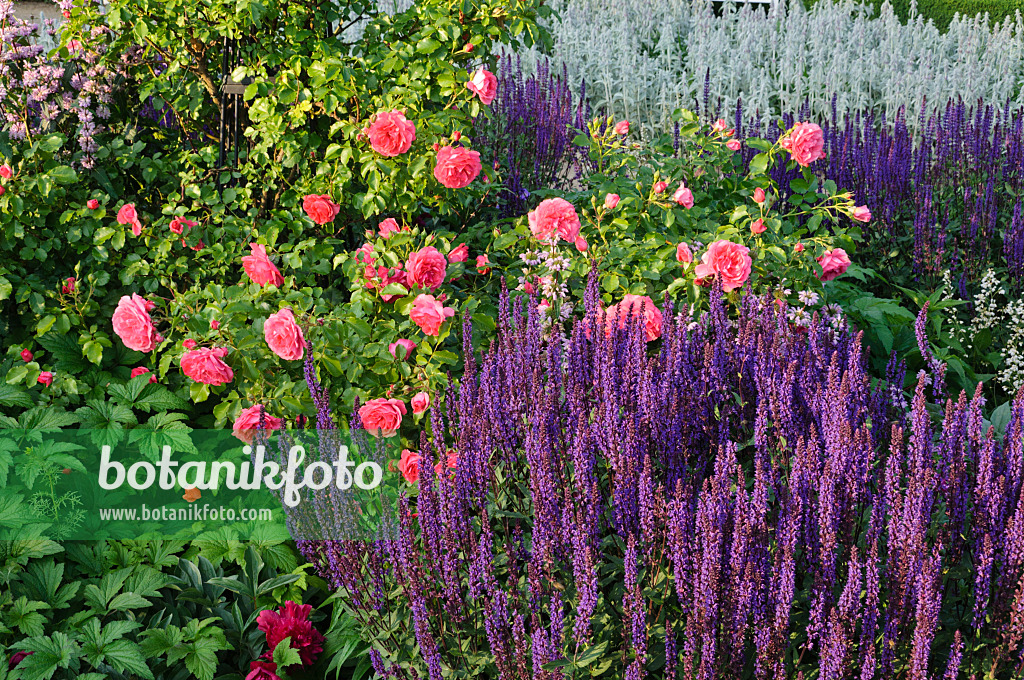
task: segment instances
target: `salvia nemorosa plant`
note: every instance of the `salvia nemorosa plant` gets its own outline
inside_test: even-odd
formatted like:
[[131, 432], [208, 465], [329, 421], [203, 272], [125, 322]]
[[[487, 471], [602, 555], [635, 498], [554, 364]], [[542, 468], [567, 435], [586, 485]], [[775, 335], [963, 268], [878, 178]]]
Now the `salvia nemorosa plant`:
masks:
[[[943, 390], [943, 366], [931, 360], [908, 403], [866, 374], [859, 336], [816, 321], [805, 329], [793, 328], [775, 301], [749, 296], [731, 316], [716, 292], [709, 312], [695, 323], [665, 300], [660, 338], [648, 344], [639, 321], [609, 337], [579, 320], [570, 331], [543, 331], [537, 312], [502, 296], [496, 341], [480, 358], [465, 350], [465, 373], [438, 397], [420, 442], [419, 479], [400, 500], [397, 529], [374, 541], [299, 540], [299, 548], [339, 593], [361, 625], [379, 678], [489, 677], [511, 679], [573, 677], [704, 679], [747, 678], [1019, 678], [1024, 621], [1024, 393], [1018, 395], [1006, 433], [999, 437], [984, 421], [981, 396], [932, 403]], [[596, 282], [590, 283], [586, 320], [599, 316]], [[433, 465], [454, 455], [455, 467]]]

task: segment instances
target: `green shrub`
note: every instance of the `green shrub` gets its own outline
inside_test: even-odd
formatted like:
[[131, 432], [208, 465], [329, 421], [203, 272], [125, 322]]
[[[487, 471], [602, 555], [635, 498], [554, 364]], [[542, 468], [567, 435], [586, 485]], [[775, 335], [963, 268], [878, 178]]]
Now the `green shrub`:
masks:
[[[939, 29], [945, 30], [957, 13], [969, 17], [988, 13], [991, 24], [998, 24], [1007, 19], [1014, 20], [1018, 11], [1023, 9], [1019, 0], [917, 0], [917, 13], [927, 20], [932, 20]], [[911, 0], [888, 0], [899, 17], [905, 21], [911, 16]], [[864, 4], [873, 5], [877, 10], [887, 0], [863, 0]], [[819, 0], [805, 0], [805, 6], [809, 8]]]

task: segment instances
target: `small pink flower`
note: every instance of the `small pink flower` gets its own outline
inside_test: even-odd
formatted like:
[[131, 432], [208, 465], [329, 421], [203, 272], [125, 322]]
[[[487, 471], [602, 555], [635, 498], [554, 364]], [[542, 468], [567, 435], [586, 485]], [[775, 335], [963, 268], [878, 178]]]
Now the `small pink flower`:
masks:
[[453, 469], [457, 467], [458, 461], [458, 456], [456, 451], [448, 449], [444, 460], [439, 460], [434, 467], [435, 473], [440, 476], [444, 473], [445, 469]]
[[757, 187], [754, 191], [753, 198], [754, 202], [758, 204], [762, 204], [766, 201], [766, 196], [765, 192], [761, 187]]
[[455, 313], [453, 308], [443, 306], [442, 302], [431, 295], [421, 294], [414, 300], [413, 306], [409, 313], [410, 319], [428, 336], [438, 336], [442, 324]]
[[87, 201], [87, 207], [92, 210], [98, 209], [99, 205], [99, 201], [96, 199], [91, 199]]
[[822, 274], [818, 276], [821, 281], [831, 281], [846, 272], [851, 262], [845, 250], [839, 248], [830, 251], [826, 251], [822, 256], [817, 259], [823, 270]]
[[477, 272], [483, 275], [488, 274], [491, 270], [490, 266], [486, 266], [490, 264], [487, 254], [477, 256], [476, 260]]
[[185, 350], [191, 350], [195, 348], [198, 344], [195, 339], [188, 338], [183, 341], [182, 345]]
[[407, 153], [416, 137], [414, 124], [406, 118], [401, 111], [380, 112], [366, 130], [366, 134], [374, 151], [386, 157], [392, 157]]
[[46, 371], [42, 371], [39, 375], [36, 382], [43, 384], [48, 387], [52, 384], [54, 376], [53, 372]]
[[157, 383], [157, 378], [155, 374], [152, 374], [148, 368], [140, 366], [132, 369], [131, 374], [131, 378], [135, 378], [141, 375], [149, 373], [150, 375], [148, 382], [151, 383]]
[[688, 209], [692, 208], [694, 204], [694, 200], [692, 192], [690, 189], [686, 187], [684, 183], [681, 183], [673, 197], [676, 203]]
[[467, 42], [464, 47], [465, 52], [471, 52], [473, 51], [475, 46], [470, 42]]
[[451, 250], [448, 256], [448, 260], [453, 263], [460, 262], [466, 262], [468, 259], [468, 244], [463, 243]]
[[395, 342], [389, 344], [389, 351], [391, 355], [397, 359], [397, 349], [400, 347], [404, 349], [404, 355], [402, 358], [407, 360], [416, 346], [416, 343], [409, 339], [400, 339]]
[[560, 198], [551, 198], [541, 202], [536, 209], [528, 213], [528, 220], [531, 233], [539, 240], [547, 243], [554, 242], [559, 238], [569, 242], [574, 242], [579, 235], [580, 227], [580, 221], [573, 205], [564, 199]]
[[853, 211], [852, 218], [857, 221], [866, 223], [870, 221], [872, 217], [871, 213], [867, 206], [863, 205], [864, 206], [856, 206]]
[[618, 204], [620, 200], [620, 196], [618, 194], [610, 193], [605, 196], [604, 203], [605, 208], [609, 210], [613, 210]]
[[643, 315], [646, 341], [650, 342], [660, 337], [663, 315], [649, 296], [626, 294], [622, 301], [606, 309], [606, 335], [610, 336], [616, 326], [621, 329], [627, 328], [631, 317], [635, 315]]
[[32, 361], [33, 355], [31, 351], [27, 349], [23, 349], [20, 355], [23, 360], [27, 363]]
[[750, 277], [752, 263], [748, 247], [725, 240], [719, 240], [712, 243], [702, 257], [701, 262], [695, 269], [696, 278], [705, 279], [717, 275], [721, 282], [723, 290], [727, 292], [739, 287]]
[[724, 119], [718, 118], [712, 126], [712, 132], [717, 133], [724, 132], [726, 128], [726, 123]]
[[2, 186], [0, 186], [0, 196], [2, 196], [5, 192], [6, 194], [6, 189]]
[[134, 203], [122, 205], [117, 214], [116, 218], [117, 224], [126, 225], [131, 225], [132, 232], [136, 236], [141, 234], [142, 224], [141, 226]]
[[803, 252], [805, 248], [803, 244], [799, 242], [794, 246], [794, 252], [797, 253]]
[[484, 105], [490, 105], [496, 95], [497, 87], [498, 83], [495, 75], [487, 70], [481, 67], [473, 74], [471, 78], [466, 84], [467, 89], [476, 94]]
[[677, 259], [680, 263], [687, 264], [693, 262], [693, 255], [688, 245], [684, 241], [677, 246], [677, 251], [676, 255]]
[[741, 150], [741, 142], [735, 139], [730, 139], [726, 144], [727, 148], [734, 152]]
[[250, 243], [251, 255], [242, 257], [243, 268], [252, 281], [261, 286], [272, 284], [279, 287], [283, 285], [284, 281], [283, 277], [277, 268], [270, 260], [264, 245], [256, 243]]
[[396, 435], [401, 425], [402, 418], [407, 412], [404, 402], [397, 399], [376, 398], [363, 404], [358, 411], [363, 428], [367, 430], [373, 436], [391, 437]]
[[447, 261], [444, 255], [432, 246], [427, 246], [410, 255], [405, 267], [408, 283], [429, 290], [437, 289], [444, 281], [447, 267]]
[[293, 361], [302, 359], [304, 355], [305, 342], [302, 330], [295, 321], [294, 314], [290, 308], [283, 308], [269, 317], [264, 325], [265, 340], [272, 351], [282, 359]]
[[374, 251], [374, 245], [368, 242], [355, 251], [355, 258], [357, 262], [371, 267], [375, 262]]
[[451, 189], [459, 189], [468, 186], [481, 172], [480, 152], [473, 151], [460, 146], [446, 146], [440, 148], [437, 152], [434, 174], [435, 178], [444, 186]]
[[579, 252], [583, 253], [587, 251], [589, 247], [588, 243], [582, 236], [578, 236], [574, 243], [574, 245]]
[[422, 457], [417, 453], [407, 449], [403, 449], [399, 463], [397, 467], [400, 472], [409, 484], [414, 484], [418, 481], [419, 475], [419, 465]]
[[175, 217], [170, 224], [170, 231], [178, 235], [181, 235], [186, 227], [191, 228], [197, 226], [198, 223], [188, 219], [180, 217]]
[[251, 444], [259, 429], [261, 417], [261, 409], [264, 426], [267, 432], [282, 429], [284, 423], [282, 419], [271, 416], [262, 405], [257, 404], [241, 411], [233, 426], [233, 435], [246, 444]]
[[250, 672], [246, 675], [245, 680], [282, 680], [276, 673], [277, 666], [274, 662], [262, 660], [255, 660], [250, 662]]
[[220, 322], [215, 319], [210, 321], [210, 326], [212, 330], [218, 330], [220, 327]]
[[122, 296], [112, 316], [112, 322], [114, 330], [127, 348], [142, 352], [151, 352], [159, 340], [154, 326], [148, 312], [155, 306], [152, 302], [146, 300], [136, 293], [129, 296]]
[[231, 382], [233, 378], [233, 370], [222, 359], [229, 351], [225, 348], [200, 348], [188, 352], [181, 358], [181, 367], [184, 374], [196, 382], [217, 386]]
[[411, 401], [413, 414], [420, 414], [427, 410], [430, 404], [430, 398], [428, 393], [422, 391], [414, 395]]
[[764, 223], [763, 219], [759, 218], [757, 220], [753, 221], [750, 227], [753, 234], [760, 234], [766, 231], [766, 226]]
[[340, 206], [333, 202], [329, 195], [315, 195], [311, 194], [304, 197], [303, 202], [303, 209], [315, 224], [322, 225], [332, 222], [340, 211]]
[[653, 192], [656, 194], [660, 194], [667, 190], [667, 183], [663, 181], [659, 181], [653, 185]]
[[4, 179], [9, 179], [13, 176], [13, 172], [11, 166], [4, 164], [0, 166], [0, 176]]
[[614, 127], [614, 133], [618, 135], [624, 135], [628, 134], [630, 127], [630, 123], [628, 120], [624, 120], [617, 123]]
[[379, 223], [378, 228], [378, 233], [380, 237], [387, 239], [392, 233], [396, 233], [400, 231], [409, 231], [408, 227], [400, 227], [397, 221], [393, 218], [388, 218]]
[[794, 160], [801, 166], [806, 167], [817, 160], [825, 157], [823, 150], [824, 141], [822, 129], [816, 124], [810, 123], [797, 123], [791, 131], [779, 143], [781, 147], [789, 151]]
[[63, 294], [71, 294], [75, 292], [76, 286], [76, 281], [75, 277], [68, 277], [65, 282], [62, 286], [61, 290]]

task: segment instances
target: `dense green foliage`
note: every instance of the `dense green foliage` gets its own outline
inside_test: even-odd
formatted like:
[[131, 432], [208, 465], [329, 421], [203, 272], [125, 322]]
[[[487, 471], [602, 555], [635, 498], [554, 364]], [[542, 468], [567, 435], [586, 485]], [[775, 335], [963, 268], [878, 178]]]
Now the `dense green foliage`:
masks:
[[[1015, 20], [1018, 11], [1023, 9], [1019, 0], [917, 0], [916, 13], [926, 20], [933, 21], [938, 28], [945, 30], [956, 14], [970, 17], [987, 13], [992, 24], [1001, 23], [1005, 20]], [[905, 21], [912, 17], [911, 0], [863, 0], [864, 4], [872, 5], [877, 9], [885, 2], [889, 2], [898, 16]], [[805, 0], [805, 6], [811, 7], [818, 0]]]

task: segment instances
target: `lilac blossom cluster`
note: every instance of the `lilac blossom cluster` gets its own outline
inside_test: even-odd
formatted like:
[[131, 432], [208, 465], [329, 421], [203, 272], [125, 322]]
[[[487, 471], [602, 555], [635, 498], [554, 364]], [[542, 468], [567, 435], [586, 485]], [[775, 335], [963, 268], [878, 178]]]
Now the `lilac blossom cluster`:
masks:
[[[399, 678], [485, 677], [526, 680], [598, 675], [614, 678], [895, 678], [1021, 678], [1024, 635], [1024, 390], [1017, 396], [1005, 434], [1000, 438], [984, 421], [982, 395], [933, 404], [925, 384], [942, 376], [922, 374], [908, 406], [895, 403], [892, 390], [869, 377], [859, 337], [815, 316], [805, 328], [793, 328], [784, 305], [749, 295], [732, 315], [718, 290], [698, 324], [664, 300], [661, 340], [649, 346], [638, 317], [625, 329], [602, 333], [597, 282], [591, 278], [585, 301], [587, 313], [567, 332], [556, 325], [546, 339], [537, 305], [501, 295], [497, 339], [481, 358], [464, 348], [465, 374], [439, 397], [420, 440], [420, 481], [401, 502], [397, 531], [377, 541], [300, 540], [299, 548], [348, 604], [373, 647], [373, 664], [379, 676]], [[455, 469], [434, 464], [455, 452]], [[891, 379], [907, 369], [893, 361]]]
[[[137, 56], [137, 50], [128, 50], [116, 66], [112, 67], [102, 63], [106, 47], [104, 39], [108, 29], [102, 26], [92, 27], [86, 35], [67, 42], [68, 58], [50, 57], [45, 54], [43, 46], [35, 43], [41, 26], [14, 17], [11, 2], [0, 2], [0, 111], [9, 137], [16, 141], [30, 140], [39, 135], [58, 132], [75, 139], [82, 154], [78, 161], [82, 168], [90, 169], [95, 166], [95, 154], [99, 149], [114, 100], [116, 82], [125, 76], [124, 70]], [[49, 20], [46, 30], [52, 37], [58, 34]]]
[[488, 149], [504, 184], [496, 200], [507, 215], [524, 214], [532, 190], [566, 187], [590, 171], [589, 161], [585, 150], [571, 144], [577, 133], [585, 129], [591, 111], [585, 103], [585, 84], [581, 84], [578, 96], [570, 85], [564, 68], [561, 76], [551, 72], [547, 64], [540, 64], [536, 76], [524, 76], [519, 59], [506, 56], [501, 59], [497, 72], [499, 85], [491, 119], [478, 118], [474, 134], [476, 146]]

